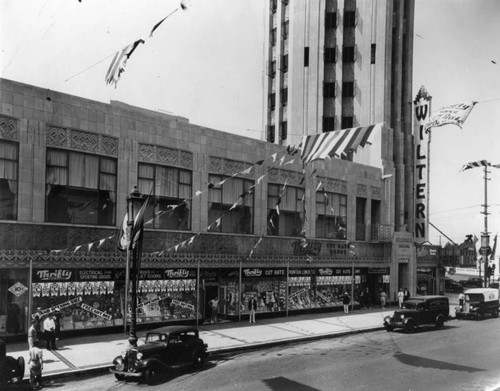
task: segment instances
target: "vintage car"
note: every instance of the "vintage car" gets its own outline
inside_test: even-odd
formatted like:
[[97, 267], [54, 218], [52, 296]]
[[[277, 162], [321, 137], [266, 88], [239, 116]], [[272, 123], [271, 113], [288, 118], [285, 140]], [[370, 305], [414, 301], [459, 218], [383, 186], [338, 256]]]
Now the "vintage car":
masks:
[[433, 325], [437, 328], [441, 328], [445, 322], [449, 320], [449, 301], [447, 296], [422, 296], [410, 298], [406, 301], [402, 303], [402, 307], [394, 312], [393, 316], [388, 316], [384, 318], [384, 326], [387, 331], [391, 331], [397, 328], [401, 328], [410, 333], [414, 332], [417, 327], [427, 325]]
[[445, 291], [450, 292], [462, 292], [464, 289], [463, 285], [456, 281], [452, 279], [446, 278], [445, 281]]
[[474, 289], [469, 289], [464, 292], [465, 298], [463, 306], [456, 307], [455, 312], [457, 319], [470, 318], [481, 319], [488, 315], [490, 315], [496, 319], [499, 315], [500, 306], [499, 297], [499, 293], [498, 289], [488, 288], [472, 288]]
[[483, 279], [479, 277], [470, 277], [469, 279], [465, 280], [460, 280], [459, 283], [465, 288], [479, 288], [483, 286]]
[[5, 386], [9, 383], [18, 383], [22, 381], [24, 375], [25, 369], [25, 362], [23, 357], [19, 356], [17, 359], [13, 357], [6, 355], [6, 345], [4, 341], [0, 339], [0, 389], [4, 389]]
[[115, 375], [117, 380], [121, 380], [132, 379], [141, 380], [148, 384], [154, 383], [159, 376], [168, 374], [176, 370], [188, 367], [199, 369], [204, 365], [207, 357], [207, 346], [199, 336], [199, 332], [197, 328], [193, 326], [181, 326], [167, 326], [153, 330], [147, 333], [144, 344], [135, 347], [131, 347], [120, 356], [116, 357], [113, 361], [114, 367], [109, 370]]

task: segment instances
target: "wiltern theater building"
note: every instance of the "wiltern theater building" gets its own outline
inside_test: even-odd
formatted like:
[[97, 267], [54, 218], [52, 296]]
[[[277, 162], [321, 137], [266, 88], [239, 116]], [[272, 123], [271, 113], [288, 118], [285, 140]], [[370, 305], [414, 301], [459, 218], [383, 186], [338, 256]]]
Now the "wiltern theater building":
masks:
[[0, 336], [25, 335], [31, 315], [39, 308], [43, 315], [60, 309], [63, 332], [124, 326], [126, 255], [116, 247], [118, 233], [126, 208], [126, 199], [135, 184], [143, 195], [155, 197], [152, 208], [146, 219], [138, 294], [138, 321], [140, 325], [182, 321], [202, 322], [208, 315], [208, 301], [219, 297], [219, 317], [237, 321], [247, 315], [247, 298], [256, 296], [260, 316], [340, 309], [342, 292], [347, 290], [359, 304], [360, 292], [367, 287], [375, 304], [382, 289], [393, 298], [399, 286], [415, 289], [415, 254], [411, 233], [400, 229], [395, 207], [397, 169], [395, 162], [395, 131], [385, 123], [357, 129], [345, 150], [338, 151], [341, 158], [318, 160], [304, 165], [301, 157], [283, 146], [230, 134], [189, 123], [188, 119], [135, 107], [116, 101], [102, 103], [1, 78], [0, 83]]

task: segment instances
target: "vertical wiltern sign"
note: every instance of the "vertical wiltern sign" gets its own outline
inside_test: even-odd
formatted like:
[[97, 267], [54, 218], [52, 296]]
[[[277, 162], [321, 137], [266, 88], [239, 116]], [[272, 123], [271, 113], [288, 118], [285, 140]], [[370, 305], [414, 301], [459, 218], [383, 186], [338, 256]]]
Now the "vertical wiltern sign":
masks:
[[429, 192], [429, 169], [430, 139], [431, 133], [424, 130], [425, 126], [431, 114], [431, 103], [432, 97], [430, 97], [422, 85], [414, 101], [414, 133], [415, 147], [414, 192], [415, 202], [414, 239], [416, 243], [421, 244], [428, 240]]

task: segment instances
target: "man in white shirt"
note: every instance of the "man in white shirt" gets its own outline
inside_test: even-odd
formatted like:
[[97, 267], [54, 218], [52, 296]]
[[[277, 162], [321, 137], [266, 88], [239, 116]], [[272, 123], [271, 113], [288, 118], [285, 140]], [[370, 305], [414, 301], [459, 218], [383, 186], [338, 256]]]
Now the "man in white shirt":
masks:
[[51, 314], [43, 322], [45, 338], [48, 350], [57, 350], [55, 340], [56, 336], [55, 331], [55, 325], [54, 316], [55, 315]]

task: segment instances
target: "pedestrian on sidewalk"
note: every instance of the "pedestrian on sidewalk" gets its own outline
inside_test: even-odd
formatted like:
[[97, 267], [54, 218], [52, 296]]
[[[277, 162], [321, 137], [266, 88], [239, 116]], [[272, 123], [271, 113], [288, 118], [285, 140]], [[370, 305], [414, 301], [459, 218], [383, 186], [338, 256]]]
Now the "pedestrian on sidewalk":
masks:
[[402, 289], [400, 287], [398, 293], [398, 295], [397, 293], [399, 308], [403, 307], [402, 306], [402, 304], [404, 300], [404, 293]]
[[344, 313], [346, 313], [346, 315], [349, 311], [350, 297], [347, 291], [344, 291], [343, 300], [344, 309]]
[[459, 304], [459, 306], [462, 310], [463, 309], [463, 305], [465, 300], [465, 294], [462, 292], [460, 292], [458, 296]]
[[60, 330], [60, 320], [62, 316], [62, 315], [59, 308], [58, 307], [55, 311], [54, 315], [55, 331], [55, 340], [57, 341], [59, 340]]
[[28, 335], [28, 340], [29, 350], [31, 350], [35, 345], [35, 343], [38, 339], [38, 334], [36, 328], [37, 321], [34, 319], [32, 319], [27, 335]]
[[249, 319], [249, 323], [255, 323], [255, 314], [257, 307], [257, 301], [255, 298], [255, 296], [251, 296], [251, 297], [248, 303], [248, 308], [250, 312]]
[[46, 342], [46, 346], [48, 350], [57, 350], [55, 339], [55, 326], [54, 315], [50, 314], [44, 321], [44, 334]]
[[380, 298], [381, 308], [384, 309], [385, 309], [385, 307], [387, 299], [387, 295], [383, 289], [382, 292], [380, 294]]
[[404, 301], [406, 301], [410, 298], [410, 294], [409, 290], [405, 287], [404, 290]]
[[218, 304], [219, 300], [218, 297], [214, 297], [209, 303], [211, 311], [211, 324], [216, 324], [217, 322]]
[[40, 341], [35, 341], [33, 347], [29, 351], [29, 359], [28, 364], [30, 371], [30, 383], [33, 390], [39, 390], [42, 386], [42, 382], [43, 360], [43, 354], [42, 350], [38, 346]]

